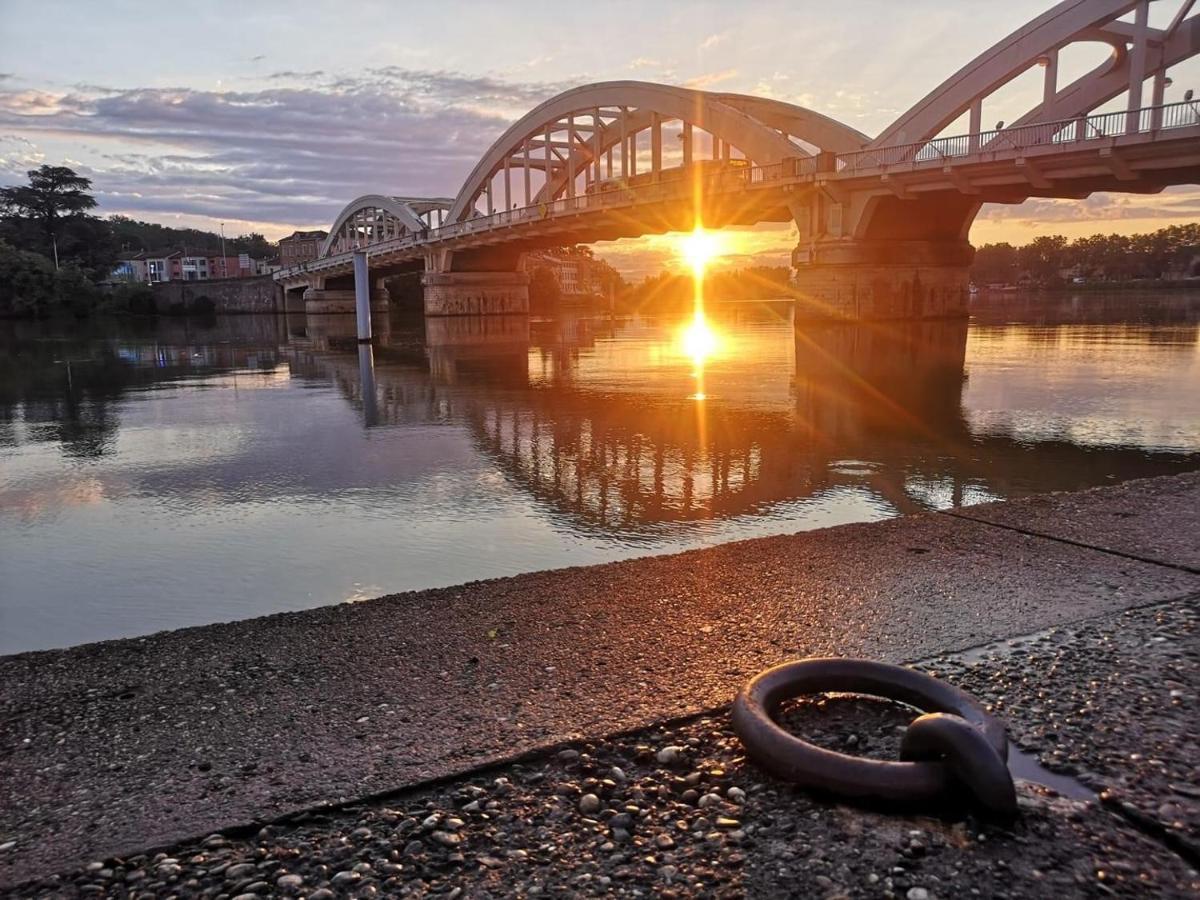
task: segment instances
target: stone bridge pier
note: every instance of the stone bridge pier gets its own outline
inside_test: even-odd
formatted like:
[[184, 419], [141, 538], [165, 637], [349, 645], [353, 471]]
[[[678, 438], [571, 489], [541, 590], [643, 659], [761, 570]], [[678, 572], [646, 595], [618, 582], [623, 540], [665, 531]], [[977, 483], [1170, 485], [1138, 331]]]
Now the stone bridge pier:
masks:
[[975, 253], [966, 236], [980, 204], [972, 198], [949, 194], [920, 198], [881, 196], [878, 190], [859, 194], [835, 194], [827, 190], [819, 193], [814, 202], [794, 211], [801, 239], [791, 255], [797, 320], [826, 319], [854, 321], [955, 318], [968, 316], [969, 270]]
[[[356, 310], [356, 296], [353, 275], [334, 277], [315, 277], [313, 283], [303, 291], [304, 310], [306, 314], [354, 314]], [[370, 312], [387, 312], [389, 304], [389, 298], [382, 278], [374, 278], [370, 287]]]
[[796, 319], [833, 319], [853, 321], [952, 318], [968, 316], [969, 268], [975, 251], [969, 243], [911, 240], [824, 242], [814, 247], [799, 248], [793, 254]]
[[425, 316], [529, 315], [529, 275], [519, 269], [519, 255], [514, 252], [459, 254], [446, 251], [429, 255], [426, 260], [426, 269], [422, 276], [424, 310]]

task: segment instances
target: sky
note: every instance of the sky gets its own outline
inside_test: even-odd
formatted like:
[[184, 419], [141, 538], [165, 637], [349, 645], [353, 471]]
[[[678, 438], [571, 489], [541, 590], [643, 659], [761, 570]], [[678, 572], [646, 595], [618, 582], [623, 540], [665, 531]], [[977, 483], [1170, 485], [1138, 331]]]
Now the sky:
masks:
[[[327, 228], [348, 200], [365, 193], [451, 197], [495, 138], [531, 107], [567, 88], [594, 81], [632, 79], [769, 96], [810, 107], [873, 136], [968, 60], [1048, 7], [1051, 0], [907, 0], [864, 0], [733, 3], [611, 2], [600, 4], [419, 2], [253, 2], [157, 3], [0, 0], [0, 184], [19, 183], [26, 170], [45, 163], [68, 165], [92, 179], [100, 213], [235, 233], [256, 230], [275, 240], [296, 228]], [[1183, 186], [1155, 196], [1095, 195], [1087, 201], [1030, 201], [1019, 206], [985, 206], [971, 231], [972, 242], [1025, 241], [1044, 233], [1137, 232], [1200, 218], [1200, 189]], [[738, 236], [739, 260], [782, 263], [796, 240], [792, 228], [761, 227]], [[1034, 72], [1004, 88], [984, 105], [984, 120], [1016, 118], [1041, 98]], [[648, 238], [598, 248], [623, 270], [636, 274], [656, 267], [668, 244]], [[1060, 63], [1062, 82], [1096, 63], [1108, 51], [1099, 45], [1078, 45]], [[1168, 101], [1200, 81], [1200, 60], [1173, 69]], [[1152, 6], [1152, 25], [1166, 24], [1181, 0], [1161, 0]]]

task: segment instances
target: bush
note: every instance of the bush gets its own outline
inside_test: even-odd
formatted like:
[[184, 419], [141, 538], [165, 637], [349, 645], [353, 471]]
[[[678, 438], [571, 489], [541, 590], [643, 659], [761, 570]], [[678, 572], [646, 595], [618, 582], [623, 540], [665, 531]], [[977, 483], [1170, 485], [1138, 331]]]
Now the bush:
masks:
[[69, 312], [79, 316], [88, 315], [102, 304], [102, 293], [82, 269], [72, 263], [56, 271], [50, 260], [41, 254], [19, 250], [0, 239], [0, 316], [45, 316], [60, 312]]
[[18, 250], [0, 239], [0, 316], [30, 316], [47, 314], [58, 306], [60, 299], [56, 286], [56, 274], [50, 261], [39, 254]]
[[156, 315], [157, 309], [153, 292], [147, 285], [135, 283], [124, 283], [116, 286], [96, 305], [99, 310], [106, 313], [146, 316]]
[[69, 265], [60, 269], [55, 275], [55, 289], [58, 299], [58, 306], [78, 316], [90, 315], [99, 305], [101, 297], [100, 289], [93, 283], [81, 269], [74, 265]]

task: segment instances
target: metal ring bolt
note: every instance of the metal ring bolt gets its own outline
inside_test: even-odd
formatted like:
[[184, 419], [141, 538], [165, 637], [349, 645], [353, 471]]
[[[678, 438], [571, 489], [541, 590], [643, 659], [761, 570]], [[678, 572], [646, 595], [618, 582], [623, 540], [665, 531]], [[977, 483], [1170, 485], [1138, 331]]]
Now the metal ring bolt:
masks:
[[[784, 780], [849, 799], [915, 806], [938, 803], [964, 787], [980, 807], [995, 816], [1012, 817], [1017, 811], [1014, 783], [1006, 765], [1008, 742], [1004, 724], [986, 712], [975, 698], [956, 688], [915, 670], [868, 660], [833, 658], [813, 658], [776, 666], [755, 676], [738, 695], [733, 705], [733, 724], [750, 757], [768, 772]], [[774, 719], [782, 702], [800, 695], [832, 692], [862, 694], [887, 698], [927, 711], [911, 724], [902, 740], [900, 763], [854, 757], [816, 746], [784, 730]]]

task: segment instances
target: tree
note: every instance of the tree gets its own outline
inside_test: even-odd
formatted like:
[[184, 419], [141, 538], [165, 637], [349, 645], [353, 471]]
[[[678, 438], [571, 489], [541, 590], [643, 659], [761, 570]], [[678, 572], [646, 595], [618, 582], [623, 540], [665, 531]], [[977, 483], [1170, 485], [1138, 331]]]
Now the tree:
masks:
[[44, 253], [53, 255], [61, 219], [79, 215], [96, 206], [96, 201], [88, 192], [91, 187], [91, 180], [79, 175], [68, 167], [44, 165], [37, 169], [28, 171], [29, 185], [0, 188], [0, 203], [5, 207], [7, 215], [24, 216], [38, 226], [44, 239]]
[[1060, 235], [1044, 235], [1038, 237], [1032, 242], [1020, 248], [1018, 252], [1018, 261], [1021, 269], [1037, 281], [1045, 283], [1054, 280], [1058, 275], [1059, 270], [1064, 267], [1064, 258], [1063, 251], [1067, 244], [1067, 238]]
[[531, 272], [529, 287], [530, 306], [539, 309], [553, 309], [561, 302], [561, 289], [557, 279], [549, 267], [545, 266], [538, 266]]
[[992, 244], [986, 244], [977, 250], [971, 269], [973, 281], [983, 284], [1015, 282], [1018, 256], [1018, 249], [1006, 242]]

